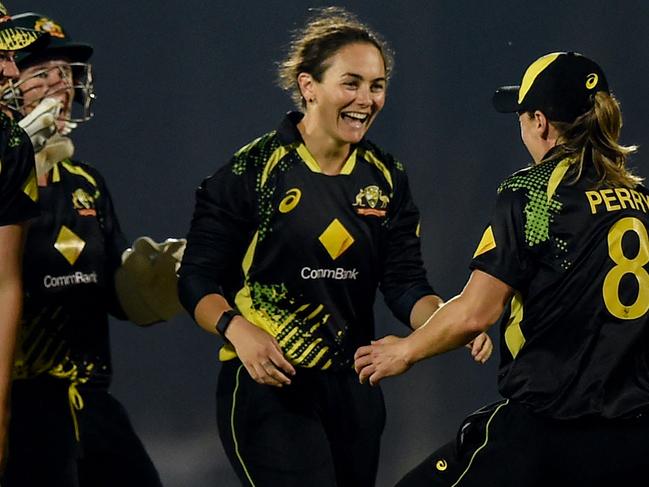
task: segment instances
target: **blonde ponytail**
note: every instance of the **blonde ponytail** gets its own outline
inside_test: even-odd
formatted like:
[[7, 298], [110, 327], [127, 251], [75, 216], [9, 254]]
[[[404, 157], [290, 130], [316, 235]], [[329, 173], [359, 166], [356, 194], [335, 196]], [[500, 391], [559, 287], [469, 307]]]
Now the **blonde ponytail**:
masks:
[[576, 119], [573, 123], [551, 122], [561, 134], [559, 141], [560, 145], [558, 152], [552, 155], [552, 159], [569, 157], [574, 159], [574, 165], [575, 181], [580, 178], [586, 162], [590, 160], [594, 166], [599, 177], [599, 186], [604, 184], [632, 188], [642, 182], [642, 178], [634, 174], [627, 166], [628, 157], [637, 150], [637, 146], [624, 146], [618, 143], [622, 126], [622, 117], [619, 104], [613, 96], [605, 92], [597, 92], [594, 97], [594, 104], [592, 109]]

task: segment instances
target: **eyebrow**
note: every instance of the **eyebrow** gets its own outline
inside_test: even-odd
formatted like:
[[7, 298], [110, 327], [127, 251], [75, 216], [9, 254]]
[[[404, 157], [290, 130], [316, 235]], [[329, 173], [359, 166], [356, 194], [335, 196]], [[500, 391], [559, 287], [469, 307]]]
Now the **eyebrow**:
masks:
[[[360, 80], [364, 80], [363, 76], [359, 75], [359, 74], [347, 72], [348, 73], [343, 73], [341, 77], [349, 76], [350, 77]], [[381, 81], [386, 81], [386, 77], [379, 77], [372, 80], [371, 79], [372, 82]]]

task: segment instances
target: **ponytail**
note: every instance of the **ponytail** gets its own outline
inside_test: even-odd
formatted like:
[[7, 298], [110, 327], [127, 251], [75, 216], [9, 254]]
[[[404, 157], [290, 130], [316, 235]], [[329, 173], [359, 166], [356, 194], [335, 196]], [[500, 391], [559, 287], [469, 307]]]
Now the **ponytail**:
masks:
[[559, 141], [559, 151], [552, 155], [552, 159], [567, 157], [573, 159], [573, 165], [575, 177], [573, 182], [578, 180], [582, 175], [586, 162], [591, 160], [599, 177], [598, 186], [605, 184], [632, 188], [644, 180], [626, 167], [628, 157], [637, 150], [637, 146], [624, 146], [618, 143], [622, 125], [622, 117], [619, 104], [613, 96], [605, 92], [597, 92], [594, 96], [594, 105], [589, 111], [579, 117], [573, 123], [551, 122], [561, 134]]

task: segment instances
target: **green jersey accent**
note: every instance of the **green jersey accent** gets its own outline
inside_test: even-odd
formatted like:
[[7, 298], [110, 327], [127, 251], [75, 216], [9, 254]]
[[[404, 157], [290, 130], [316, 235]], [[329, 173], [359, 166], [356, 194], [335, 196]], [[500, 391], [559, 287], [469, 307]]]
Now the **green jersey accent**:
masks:
[[649, 192], [642, 186], [626, 188], [599, 185], [600, 177], [588, 162], [579, 179], [574, 181], [570, 160], [550, 159], [513, 175], [501, 185], [492, 218], [470, 267], [483, 271], [511, 286], [516, 292], [501, 321], [501, 356], [499, 387], [503, 396], [525, 404], [532, 411], [556, 418], [570, 419], [584, 416], [625, 417], [649, 410], [649, 343], [645, 338], [649, 332], [649, 238]]
[[[433, 292], [425, 277], [417, 231], [419, 214], [411, 199], [406, 175], [393, 158], [368, 141], [353, 146], [340, 174], [331, 176], [322, 173], [317, 163], [304, 144], [296, 126], [302, 114], [288, 114], [279, 129], [254, 140], [236, 153], [230, 163], [202, 184], [197, 193], [197, 204], [180, 273], [180, 297], [190, 311], [204, 295], [215, 292], [224, 295], [247, 320], [274, 336], [288, 359], [298, 366], [323, 369], [349, 367], [358, 346], [369, 343], [374, 333], [373, 305], [377, 288], [381, 289], [389, 306], [401, 320], [407, 322], [411, 308], [418, 299]], [[236, 357], [231, 345], [220, 350], [221, 361]]]

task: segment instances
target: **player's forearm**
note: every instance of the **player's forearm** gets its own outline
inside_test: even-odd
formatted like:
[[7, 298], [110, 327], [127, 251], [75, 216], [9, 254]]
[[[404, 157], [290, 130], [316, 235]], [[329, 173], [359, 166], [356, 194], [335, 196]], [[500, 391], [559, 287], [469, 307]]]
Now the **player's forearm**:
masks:
[[216, 294], [208, 294], [199, 301], [194, 311], [194, 318], [198, 325], [206, 331], [213, 334], [217, 334], [215, 326], [222, 313], [227, 310], [232, 309], [232, 307], [223, 296]]
[[489, 328], [490, 323], [472, 314], [460, 296], [456, 296], [437, 311], [429, 321], [414, 331], [410, 336], [406, 338], [407, 362], [413, 364], [419, 361], [463, 346], [468, 343], [481, 333]]
[[422, 326], [438, 309], [443, 304], [443, 300], [437, 295], [428, 295], [419, 299], [412, 308], [410, 316], [410, 325], [415, 330]]

